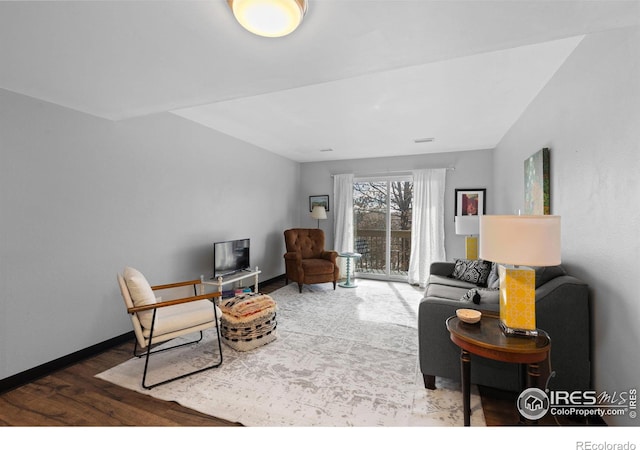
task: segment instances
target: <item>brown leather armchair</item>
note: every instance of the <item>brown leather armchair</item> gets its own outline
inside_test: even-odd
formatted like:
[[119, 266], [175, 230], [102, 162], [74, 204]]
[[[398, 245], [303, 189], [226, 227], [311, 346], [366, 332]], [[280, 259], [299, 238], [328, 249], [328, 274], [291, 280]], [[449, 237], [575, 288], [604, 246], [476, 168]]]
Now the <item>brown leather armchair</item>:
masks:
[[301, 294], [303, 284], [312, 284], [328, 282], [333, 282], [334, 291], [339, 277], [339, 268], [336, 263], [337, 251], [324, 251], [325, 239], [324, 232], [320, 229], [308, 229], [297, 228], [284, 231], [285, 242], [287, 253], [284, 254], [286, 272], [285, 276], [286, 284], [291, 280], [297, 282]]

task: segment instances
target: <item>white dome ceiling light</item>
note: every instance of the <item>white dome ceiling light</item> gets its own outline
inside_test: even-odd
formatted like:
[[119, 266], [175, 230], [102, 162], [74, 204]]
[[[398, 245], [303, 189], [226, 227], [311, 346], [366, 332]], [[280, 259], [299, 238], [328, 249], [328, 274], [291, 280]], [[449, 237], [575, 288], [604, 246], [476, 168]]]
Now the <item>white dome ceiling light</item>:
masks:
[[296, 29], [302, 21], [307, 10], [307, 0], [227, 0], [237, 21], [247, 30], [257, 35], [267, 37], [280, 37], [288, 35]]

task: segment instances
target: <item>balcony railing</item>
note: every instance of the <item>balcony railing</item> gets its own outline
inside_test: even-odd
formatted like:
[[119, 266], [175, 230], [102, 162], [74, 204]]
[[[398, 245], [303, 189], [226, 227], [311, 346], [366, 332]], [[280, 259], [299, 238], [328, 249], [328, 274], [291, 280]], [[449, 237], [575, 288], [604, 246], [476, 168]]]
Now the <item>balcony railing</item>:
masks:
[[[383, 230], [356, 229], [355, 248], [356, 252], [361, 253], [362, 257], [356, 260], [356, 272], [367, 274], [386, 274], [386, 255], [385, 257], [387, 232]], [[408, 272], [411, 244], [411, 230], [391, 230], [390, 263], [389, 273], [392, 275], [406, 276]]]

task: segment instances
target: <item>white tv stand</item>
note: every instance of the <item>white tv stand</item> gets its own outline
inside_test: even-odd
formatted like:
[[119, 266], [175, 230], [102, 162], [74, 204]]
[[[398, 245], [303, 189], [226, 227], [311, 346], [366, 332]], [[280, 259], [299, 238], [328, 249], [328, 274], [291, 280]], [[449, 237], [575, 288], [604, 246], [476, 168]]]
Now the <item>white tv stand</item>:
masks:
[[219, 293], [223, 291], [222, 287], [224, 285], [240, 281], [240, 287], [242, 287], [242, 280], [252, 277], [254, 277], [254, 293], [258, 293], [258, 277], [261, 272], [256, 265], [255, 269], [249, 269], [234, 273], [226, 277], [220, 276], [214, 281], [205, 281], [203, 276], [201, 274], [201, 281], [202, 285], [216, 286]]

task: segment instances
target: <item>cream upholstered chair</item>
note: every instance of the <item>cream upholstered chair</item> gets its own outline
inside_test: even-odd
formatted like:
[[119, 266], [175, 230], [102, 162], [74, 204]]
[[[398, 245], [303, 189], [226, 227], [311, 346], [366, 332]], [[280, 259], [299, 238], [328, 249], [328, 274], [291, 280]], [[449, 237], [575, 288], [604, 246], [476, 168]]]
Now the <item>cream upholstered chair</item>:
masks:
[[[222, 352], [219, 322], [222, 313], [216, 305], [214, 299], [220, 295], [218, 291], [197, 296], [197, 286], [201, 284], [201, 280], [195, 280], [156, 286], [150, 286], [144, 275], [134, 268], [126, 267], [122, 275], [118, 273], [117, 278], [127, 310], [131, 318], [136, 339], [133, 353], [137, 357], [146, 356], [142, 382], [142, 386], [147, 389], [190, 375], [218, 367], [222, 364]], [[203, 330], [216, 327], [218, 352], [219, 357], [212, 365], [159, 382], [150, 385], [146, 384], [147, 373], [150, 355], [159, 352], [195, 343], [201, 341], [203, 337]], [[183, 287], [193, 285], [195, 295], [187, 297], [169, 300], [163, 300], [155, 296], [154, 291], [159, 291]], [[151, 351], [153, 346], [171, 339], [196, 332], [200, 333], [198, 339], [166, 348]], [[138, 346], [146, 351], [138, 353]]]

